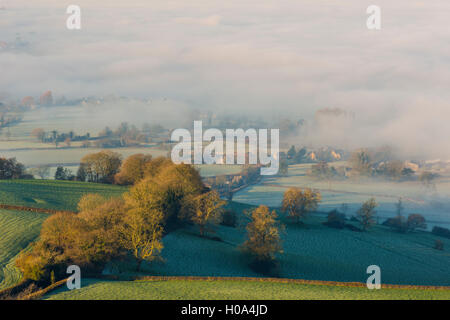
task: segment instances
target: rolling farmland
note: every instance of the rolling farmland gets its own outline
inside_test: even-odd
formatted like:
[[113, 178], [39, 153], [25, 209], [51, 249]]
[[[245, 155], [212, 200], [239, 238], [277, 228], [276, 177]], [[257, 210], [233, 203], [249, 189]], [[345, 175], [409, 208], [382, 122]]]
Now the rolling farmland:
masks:
[[81, 182], [46, 180], [0, 180], [0, 204], [52, 209], [59, 210], [76, 211], [78, 201], [84, 194], [91, 193], [98, 193], [108, 197], [118, 196], [127, 190], [127, 187], [122, 187], [110, 185]]
[[18, 255], [20, 251], [25, 249], [33, 241], [39, 236], [42, 222], [49, 216], [43, 213], [37, 213], [20, 211], [0, 210], [0, 232], [1, 236], [0, 241], [0, 290], [20, 282], [21, 274], [14, 265], [14, 258]]

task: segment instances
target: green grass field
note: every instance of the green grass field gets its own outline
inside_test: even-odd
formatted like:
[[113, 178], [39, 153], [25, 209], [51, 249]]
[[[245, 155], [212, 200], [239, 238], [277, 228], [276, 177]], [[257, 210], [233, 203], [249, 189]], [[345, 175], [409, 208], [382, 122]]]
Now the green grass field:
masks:
[[3, 204], [62, 210], [76, 211], [78, 201], [84, 194], [91, 193], [98, 193], [109, 197], [114, 196], [118, 196], [127, 190], [127, 188], [118, 186], [83, 182], [62, 181], [48, 180], [0, 180], [0, 203]]
[[328, 299], [387, 299], [391, 300], [398, 299], [431, 299], [450, 300], [450, 290], [391, 289], [370, 290], [365, 288], [318, 285], [291, 284], [267, 282], [237, 281], [174, 280], [162, 281], [102, 281], [87, 279], [82, 284], [82, 288], [78, 290], [68, 291], [64, 288], [58, 289], [48, 294], [44, 299], [65, 300], [93, 300], [98, 299], [113, 300], [122, 299], [143, 300], [159, 300], [172, 299], [177, 300], [228, 299], [244, 300], [248, 299], [301, 300]]
[[40, 232], [42, 222], [49, 216], [47, 214], [18, 211], [0, 210], [0, 289], [3, 289], [13, 285], [19, 282], [21, 278], [21, 274], [18, 269], [14, 266], [14, 258], [33, 241], [37, 238]]

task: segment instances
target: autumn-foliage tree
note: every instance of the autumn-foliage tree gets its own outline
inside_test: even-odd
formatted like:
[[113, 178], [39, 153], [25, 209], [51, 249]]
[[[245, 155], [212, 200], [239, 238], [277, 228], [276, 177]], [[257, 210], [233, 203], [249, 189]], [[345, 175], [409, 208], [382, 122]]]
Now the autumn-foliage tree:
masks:
[[280, 226], [277, 220], [277, 215], [275, 211], [270, 211], [268, 207], [262, 205], [252, 211], [250, 215], [251, 220], [246, 227], [247, 233], [247, 238], [242, 247], [243, 251], [249, 254], [254, 258], [256, 263], [272, 263], [275, 259], [277, 254], [282, 252], [282, 248], [280, 234]]
[[114, 183], [114, 177], [119, 170], [121, 163], [121, 155], [115, 152], [107, 150], [108, 151], [101, 151], [97, 153], [89, 154], [85, 156], [81, 159], [80, 167], [84, 171], [83, 175], [89, 182]]
[[[25, 278], [39, 280], [51, 279], [52, 270], [58, 278], [66, 276], [65, 271], [68, 264], [75, 264], [87, 272], [101, 272], [108, 261], [132, 255], [136, 258], [139, 270], [143, 261], [151, 261], [159, 257], [163, 246], [161, 239], [165, 227], [171, 222], [176, 222], [182, 208], [189, 199], [195, 199], [206, 191], [198, 172], [193, 166], [173, 164], [170, 160], [157, 158], [146, 163], [145, 168], [151, 170], [131, 188], [128, 193], [118, 198], [107, 199], [97, 194], [89, 194], [82, 197], [78, 205], [78, 214], [66, 213], [58, 213], [50, 217], [44, 222], [39, 239], [32, 249], [21, 255], [17, 261], [17, 266], [23, 271]], [[89, 157], [82, 163], [86, 168], [86, 175], [100, 182], [105, 178], [110, 178], [120, 162], [120, 157], [116, 154], [107, 152], [97, 154], [93, 157]], [[205, 194], [204, 199], [198, 200], [198, 210], [206, 213], [205, 225], [213, 219], [221, 200], [213, 194]], [[213, 211], [209, 212], [209, 205], [213, 207]], [[202, 219], [199, 223], [204, 224]]]
[[125, 252], [124, 248], [120, 246], [121, 235], [120, 228], [123, 224], [123, 214], [125, 210], [124, 201], [120, 198], [115, 198], [108, 200], [98, 201], [96, 206], [78, 206], [84, 210], [78, 214], [66, 213], [57, 213], [48, 218], [43, 224], [39, 239], [32, 250], [22, 254], [16, 263], [23, 273], [25, 278], [36, 280], [49, 279], [51, 270], [60, 276], [64, 275], [68, 264], [75, 264], [89, 272], [100, 272], [106, 263], [112, 259], [122, 256]]
[[124, 224], [122, 228], [122, 238], [121, 242], [126, 249], [130, 250], [137, 261], [137, 270], [139, 271], [143, 260], [150, 261], [158, 258], [163, 246], [162, 242], [164, 217], [163, 212], [153, 205], [152, 200], [153, 195], [150, 193], [146, 193], [144, 187], [148, 186], [152, 187], [153, 185], [140, 184], [139, 186], [131, 189], [129, 193], [125, 195], [125, 201], [128, 209], [124, 218]]
[[146, 165], [150, 163], [152, 159], [151, 155], [140, 154], [130, 155], [127, 159], [125, 159], [121, 166], [119, 173], [116, 174], [114, 179], [116, 184], [125, 185], [130, 185], [134, 184], [144, 178], [146, 169]]
[[204, 236], [206, 231], [212, 231], [212, 226], [220, 223], [222, 219], [223, 210], [222, 208], [226, 201], [221, 200], [219, 194], [215, 191], [211, 191], [187, 199], [182, 209], [183, 218], [191, 221], [199, 227], [200, 235]]
[[359, 222], [361, 225], [363, 230], [365, 231], [373, 225], [375, 224], [375, 217], [376, 213], [375, 209], [378, 205], [375, 199], [373, 198], [372, 198], [363, 203], [363, 204], [360, 209], [356, 212], [356, 218]]
[[282, 202], [282, 210], [288, 213], [288, 217], [295, 218], [297, 222], [306, 217], [307, 214], [317, 209], [318, 205], [321, 200], [321, 195], [319, 191], [314, 190], [307, 188], [303, 190], [299, 188], [289, 188], [284, 194]]
[[88, 211], [92, 210], [100, 206], [106, 202], [107, 202], [107, 199], [99, 194], [93, 193], [89, 193], [91, 194], [86, 194], [81, 197], [78, 203], [77, 208], [79, 212]]

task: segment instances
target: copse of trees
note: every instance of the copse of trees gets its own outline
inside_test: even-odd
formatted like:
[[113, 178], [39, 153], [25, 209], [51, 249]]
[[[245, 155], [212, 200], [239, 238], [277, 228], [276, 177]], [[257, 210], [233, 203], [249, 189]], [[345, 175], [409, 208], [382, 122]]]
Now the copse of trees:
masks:
[[425, 218], [422, 215], [418, 214], [410, 214], [406, 222], [407, 226], [407, 229], [410, 231], [414, 231], [418, 229], [426, 229], [427, 227]]
[[71, 142], [80, 141], [86, 141], [90, 139], [90, 134], [88, 133], [84, 135], [77, 135], [72, 131], [65, 133], [59, 133], [56, 129], [48, 132], [41, 128], [36, 128], [31, 131], [31, 135], [41, 142], [46, 143], [53, 143], [57, 147], [59, 143], [64, 142], [68, 146], [70, 146]]
[[141, 130], [136, 127], [136, 126], [128, 124], [127, 122], [122, 122], [117, 128], [113, 130], [107, 126], [98, 134], [99, 138], [94, 142], [95, 146], [104, 148], [113, 147], [123, 147], [132, 145], [136, 145], [142, 143], [147, 143], [151, 141], [153, 136], [157, 136], [159, 133], [164, 132], [164, 128], [158, 125], [150, 126], [149, 124], [145, 124]]
[[97, 273], [102, 271], [105, 264], [112, 259], [125, 255], [126, 251], [119, 245], [122, 237], [120, 227], [123, 223], [124, 202], [121, 198], [109, 200], [94, 208], [90, 208], [77, 214], [67, 213], [58, 213], [48, 218], [43, 224], [39, 239], [31, 251], [21, 254], [15, 263], [23, 273], [25, 278], [37, 281], [48, 280], [52, 272], [60, 278], [65, 276], [67, 265], [74, 264], [79, 265], [86, 273]]
[[16, 158], [0, 158], [0, 179], [14, 179], [27, 178], [31, 178], [30, 176], [26, 174], [24, 165], [16, 160]]
[[317, 209], [318, 205], [322, 199], [319, 191], [313, 190], [308, 188], [304, 189], [296, 188], [289, 188], [284, 194], [282, 202], [282, 211], [287, 212], [288, 216], [296, 220], [298, 224], [302, 218], [303, 219], [311, 212]]
[[118, 153], [107, 150], [108, 151], [101, 151], [97, 153], [89, 154], [85, 156], [81, 159], [80, 166], [77, 173], [77, 180], [82, 181], [94, 182], [107, 183], [113, 183], [115, 175], [118, 173], [122, 162], [122, 156]]
[[62, 166], [58, 166], [55, 173], [54, 178], [56, 180], [75, 180], [75, 175], [73, 175], [71, 170], [63, 167]]
[[[163, 245], [161, 240], [165, 229], [170, 230], [173, 225], [187, 222], [197, 224], [203, 235], [210, 225], [219, 221], [222, 203], [216, 192], [209, 192], [204, 186], [198, 172], [193, 166], [183, 164], [177, 165], [166, 159], [157, 158], [140, 163], [145, 163], [145, 173], [143, 178], [130, 188], [129, 192], [118, 198], [107, 199], [97, 194], [89, 194], [82, 197], [78, 204], [78, 214], [64, 213], [55, 214], [45, 221], [38, 241], [30, 252], [22, 254], [17, 261], [18, 266], [23, 272], [26, 279], [50, 281], [52, 272], [59, 278], [65, 276], [65, 269], [68, 264], [77, 264], [87, 272], [101, 272], [108, 261], [129, 256], [135, 257], [139, 271], [143, 261], [152, 261], [159, 258]], [[110, 176], [99, 170], [101, 177]], [[106, 156], [118, 158], [113, 154], [107, 153]], [[93, 167], [97, 169], [98, 163], [94, 162]], [[187, 206], [190, 210], [184, 210]]]
[[389, 227], [393, 229], [398, 232], [402, 233], [415, 231], [417, 229], [426, 229], [426, 223], [425, 219], [422, 215], [418, 214], [410, 214], [407, 219], [403, 214], [404, 208], [403, 203], [401, 197], [396, 204], [396, 212], [397, 212], [396, 216], [392, 218], [389, 218], [382, 224]]
[[306, 148], [302, 148], [297, 151], [294, 145], [293, 144], [287, 152], [287, 159], [290, 163], [294, 164], [299, 163], [306, 162], [306, 158], [307, 152]]

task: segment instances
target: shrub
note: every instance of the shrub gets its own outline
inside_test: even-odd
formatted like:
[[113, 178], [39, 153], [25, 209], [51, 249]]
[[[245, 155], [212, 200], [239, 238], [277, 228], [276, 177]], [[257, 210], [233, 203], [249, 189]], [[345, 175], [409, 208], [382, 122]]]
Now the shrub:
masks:
[[446, 228], [435, 226], [434, 226], [432, 230], [432, 233], [438, 236], [445, 237], [450, 239], [450, 230]]
[[444, 250], [444, 243], [440, 240], [436, 240], [435, 242], [434, 249], [441, 250], [441, 251]]
[[235, 228], [237, 226], [238, 222], [238, 220], [236, 212], [233, 210], [225, 210], [222, 216], [222, 220], [221, 224], [225, 226], [231, 227]]
[[327, 217], [327, 222], [323, 223], [326, 225], [330, 227], [341, 229], [345, 227], [346, 221], [345, 214], [341, 213], [340, 212], [336, 210], [331, 210], [333, 211], [330, 211]]
[[381, 224], [387, 226], [399, 232], [403, 232], [402, 233], [407, 231], [407, 224], [404, 217], [402, 216], [397, 216], [393, 218], [389, 218]]
[[422, 215], [418, 214], [413, 214], [409, 215], [406, 223], [407, 225], [408, 230], [413, 231], [414, 231], [417, 229], [426, 229], [427, 225], [426, 224], [425, 219]]

